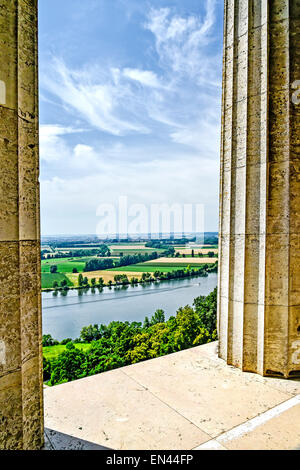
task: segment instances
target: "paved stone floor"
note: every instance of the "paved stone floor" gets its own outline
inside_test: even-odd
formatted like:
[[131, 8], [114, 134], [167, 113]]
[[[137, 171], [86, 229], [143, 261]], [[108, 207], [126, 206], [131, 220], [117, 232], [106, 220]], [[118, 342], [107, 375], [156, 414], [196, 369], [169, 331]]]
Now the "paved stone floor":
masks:
[[217, 342], [166, 356], [54, 387], [45, 389], [45, 423], [48, 448], [62, 449], [69, 448], [106, 448], [123, 450], [142, 449], [154, 450], [229, 449], [295, 449], [300, 447], [300, 381], [265, 378], [227, 366], [216, 354]]

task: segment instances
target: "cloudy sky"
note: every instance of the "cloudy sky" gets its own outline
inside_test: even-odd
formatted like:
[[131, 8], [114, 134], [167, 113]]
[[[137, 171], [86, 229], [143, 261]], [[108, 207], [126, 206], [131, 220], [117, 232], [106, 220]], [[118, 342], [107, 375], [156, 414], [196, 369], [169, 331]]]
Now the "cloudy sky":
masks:
[[128, 203], [157, 204], [192, 203], [205, 205], [205, 231], [218, 230], [219, 152], [222, 50], [222, 30], [223, 0], [43, 0], [39, 2], [40, 94], [40, 134], [42, 235], [95, 233], [98, 222], [97, 209], [101, 204], [110, 203], [117, 204], [119, 196], [128, 196]]

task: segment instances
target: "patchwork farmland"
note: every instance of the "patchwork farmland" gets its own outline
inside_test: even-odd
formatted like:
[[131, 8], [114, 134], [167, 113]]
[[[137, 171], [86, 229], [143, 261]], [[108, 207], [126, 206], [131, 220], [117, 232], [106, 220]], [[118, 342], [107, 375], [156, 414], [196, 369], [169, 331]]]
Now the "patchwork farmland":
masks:
[[[126, 275], [129, 281], [133, 278], [140, 280], [144, 273], [149, 274], [152, 278], [158, 271], [164, 274], [172, 273], [176, 271], [189, 269], [200, 269], [205, 265], [213, 266], [217, 262], [218, 249], [214, 246], [197, 246], [193, 247], [182, 244], [168, 246], [174, 251], [166, 254], [168, 256], [163, 256], [168, 248], [164, 242], [159, 243], [154, 246], [148, 246], [144, 243], [134, 242], [130, 243], [112, 243], [107, 245], [108, 250], [109, 248], [108, 256], [101, 256], [101, 248], [106, 245], [85, 244], [84, 245], [68, 247], [64, 246], [59, 248], [47, 245], [42, 248], [48, 249], [48, 257], [41, 260], [42, 282], [42, 289], [52, 289], [54, 285], [72, 287], [78, 287], [80, 275], [87, 280], [88, 284], [91, 284], [92, 279], [96, 279], [97, 284], [102, 277], [105, 286], [109, 283], [115, 283], [115, 276], [119, 275]], [[152, 259], [140, 262], [135, 262], [124, 265], [119, 265], [122, 259], [138, 256], [145, 256], [153, 254], [155, 251], [158, 255], [158, 259]], [[93, 271], [86, 270], [86, 263], [92, 260], [110, 260], [114, 262], [101, 269], [97, 268], [97, 262]], [[76, 256], [77, 250], [83, 250], [83, 254], [90, 254], [94, 256]], [[209, 252], [213, 252], [214, 256], [207, 256]], [[52, 272], [55, 265], [56, 272]], [[72, 256], [68, 257], [69, 252]]]
[[148, 265], [150, 264], [156, 267], [163, 266], [174, 266], [185, 267], [189, 265], [192, 267], [199, 267], [200, 265], [209, 264], [213, 264], [216, 262], [216, 258], [203, 258], [205, 257], [199, 258], [192, 257], [178, 258], [166, 258], [162, 257], [156, 260], [146, 262], [145, 264]]

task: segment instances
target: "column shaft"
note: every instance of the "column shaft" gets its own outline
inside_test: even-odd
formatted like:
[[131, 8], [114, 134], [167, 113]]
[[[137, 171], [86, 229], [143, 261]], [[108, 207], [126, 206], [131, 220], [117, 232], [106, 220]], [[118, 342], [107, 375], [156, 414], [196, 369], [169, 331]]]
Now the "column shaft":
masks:
[[267, 375], [290, 377], [300, 375], [300, 240], [299, 236], [300, 202], [299, 140], [300, 136], [299, 103], [297, 89], [300, 85], [299, 60], [300, 18], [300, 0], [225, 0], [223, 87], [220, 199], [220, 250], [218, 324], [220, 341], [219, 355], [230, 364], [245, 370]]
[[14, 1], [0, 0], [0, 189], [1, 204], [0, 211], [0, 403], [0, 449], [39, 449], [43, 443], [42, 368], [41, 327], [39, 202], [38, 105], [37, 28], [37, 0], [18, 0]]

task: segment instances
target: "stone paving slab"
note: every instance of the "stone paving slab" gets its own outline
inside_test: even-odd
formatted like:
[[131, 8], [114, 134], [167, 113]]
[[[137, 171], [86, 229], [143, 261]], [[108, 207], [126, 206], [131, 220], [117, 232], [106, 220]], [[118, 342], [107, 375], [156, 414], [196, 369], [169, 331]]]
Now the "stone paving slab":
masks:
[[243, 432], [232, 439], [218, 438], [218, 442], [230, 450], [245, 450], [249, 449], [256, 450], [271, 450], [275, 449], [286, 450], [295, 450], [300, 448], [300, 394], [298, 403], [280, 414], [264, 422], [263, 420], [260, 425], [249, 431]]
[[210, 355], [213, 345], [209, 345], [185, 351], [147, 362], [137, 364], [124, 368], [124, 372], [151, 391], [155, 395], [211, 436], [215, 437], [273, 407], [289, 399], [292, 395], [285, 390], [281, 391], [276, 388], [270, 387], [263, 382], [257, 381], [254, 374], [244, 374], [236, 369], [227, 366], [222, 360]]
[[[45, 389], [45, 426], [53, 431], [65, 434], [87, 442], [117, 450], [172, 450], [247, 448], [296, 448], [299, 444], [297, 426], [300, 421], [298, 417], [299, 409], [293, 405], [300, 394], [300, 381], [264, 378], [229, 367], [216, 356], [216, 342], [170, 355], [65, 384]], [[298, 419], [293, 423], [288, 422], [294, 412]], [[245, 427], [249, 422], [252, 427], [248, 433]], [[256, 426], [255, 418], [263, 417]], [[234, 433], [237, 428], [238, 434]]]
[[110, 448], [122, 450], [165, 449], [185, 449], [194, 447], [210, 439], [208, 435], [184, 417], [156, 397], [144, 387], [138, 384], [120, 370], [116, 370], [51, 388], [45, 389], [45, 424], [47, 428], [56, 431]]

